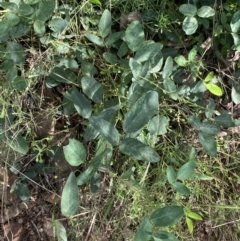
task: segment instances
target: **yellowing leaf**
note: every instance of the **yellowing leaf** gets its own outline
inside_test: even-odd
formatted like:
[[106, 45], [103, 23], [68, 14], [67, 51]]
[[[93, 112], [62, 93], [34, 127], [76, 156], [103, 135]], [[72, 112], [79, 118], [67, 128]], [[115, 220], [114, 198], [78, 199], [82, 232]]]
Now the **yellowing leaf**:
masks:
[[210, 83], [208, 84], [204, 82], [205, 87], [213, 94], [217, 96], [222, 96], [223, 94], [223, 92], [221, 88], [215, 84]]
[[206, 83], [210, 82], [213, 78], [214, 77], [214, 73], [212, 70], [211, 73], [210, 71], [206, 77], [205, 76], [204, 82]]
[[192, 220], [187, 217], [186, 216], [186, 221], [188, 229], [191, 235], [193, 232], [193, 224]]

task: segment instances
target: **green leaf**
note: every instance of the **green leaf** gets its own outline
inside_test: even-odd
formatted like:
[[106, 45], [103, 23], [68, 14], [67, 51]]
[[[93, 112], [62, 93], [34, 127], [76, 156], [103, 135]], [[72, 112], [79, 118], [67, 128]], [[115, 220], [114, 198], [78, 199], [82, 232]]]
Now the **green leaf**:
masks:
[[194, 212], [190, 211], [191, 212], [187, 212], [186, 215], [191, 218], [195, 220], [202, 220], [202, 217], [198, 214]]
[[97, 36], [93, 34], [85, 34], [85, 37], [90, 41], [95, 44], [99, 46], [103, 46], [103, 40], [101, 39]]
[[88, 119], [91, 115], [92, 111], [92, 108], [91, 104], [84, 95], [83, 95], [76, 89], [74, 89], [71, 93], [71, 98], [74, 105], [79, 115], [83, 117], [84, 118]]
[[62, 192], [61, 205], [61, 212], [64, 216], [69, 217], [70, 217], [76, 214], [78, 209], [79, 203], [78, 189], [77, 180], [74, 173], [72, 172], [71, 172], [64, 187]]
[[54, 222], [55, 231], [57, 238], [58, 241], [67, 241], [67, 235], [65, 227], [64, 227], [60, 221], [56, 220]]
[[15, 90], [22, 91], [26, 90], [28, 86], [28, 82], [25, 78], [18, 76], [12, 81], [11, 85], [12, 83], [12, 86]]
[[167, 93], [173, 100], [177, 100], [178, 98], [178, 94], [176, 86], [174, 82], [175, 81], [173, 81], [170, 79], [164, 79], [163, 84], [164, 88], [167, 92]]
[[177, 64], [182, 67], [183, 67], [187, 66], [188, 62], [184, 56], [182, 55], [180, 55], [174, 58], [174, 59]]
[[162, 67], [163, 63], [163, 57], [161, 52], [158, 52], [155, 56], [150, 59], [150, 67], [149, 72], [152, 73], [156, 73], [160, 71]]
[[196, 60], [195, 59], [197, 55], [197, 47], [195, 46], [189, 51], [188, 56], [188, 61], [192, 62]]
[[188, 121], [194, 129], [199, 130], [201, 123], [200, 119], [198, 117], [191, 115], [188, 120]]
[[156, 54], [160, 52], [163, 46], [163, 45], [159, 43], [155, 43], [154, 41], [150, 40], [149, 41], [145, 41], [140, 49], [138, 49], [134, 57], [134, 59], [140, 62], [143, 62], [148, 60], [155, 56]]
[[103, 13], [100, 19], [99, 26], [99, 31], [100, 35], [104, 38], [109, 35], [109, 34], [111, 30], [112, 21], [111, 18], [111, 13], [106, 8]]
[[194, 5], [190, 4], [182, 4], [179, 8], [179, 10], [183, 15], [188, 16], [192, 16], [196, 15], [197, 11], [197, 9]]
[[49, 27], [53, 32], [58, 33], [62, 33], [65, 29], [65, 32], [68, 28], [67, 29], [68, 24], [68, 21], [64, 19], [60, 18], [55, 18], [51, 20], [48, 24]]
[[3, 21], [1, 21], [0, 24], [0, 43], [2, 43], [6, 42], [9, 38], [9, 27], [8, 23], [7, 23]]
[[109, 52], [105, 52], [104, 54], [103, 52], [103, 57], [108, 63], [113, 64], [117, 63], [118, 61], [118, 60], [117, 56]]
[[216, 108], [214, 100], [211, 98], [209, 98], [208, 102], [209, 102], [206, 107], [207, 107], [205, 113], [206, 117], [208, 118], [212, 118], [213, 115], [215, 111], [215, 106]]
[[204, 132], [202, 133], [210, 134], [214, 135], [220, 132], [220, 128], [219, 125], [212, 123], [209, 121], [204, 121], [200, 126], [200, 131]]
[[141, 75], [142, 71], [142, 67], [141, 63], [133, 58], [130, 58], [129, 63], [130, 68], [135, 79], [137, 80]]
[[221, 96], [223, 95], [223, 91], [222, 90], [218, 85], [211, 83], [204, 83], [205, 87], [213, 94], [217, 96]]
[[111, 149], [107, 148], [102, 152], [103, 153], [98, 154], [91, 159], [89, 164], [86, 170], [80, 174], [77, 178], [77, 184], [80, 186], [87, 182], [94, 174], [98, 169], [108, 154], [110, 151], [111, 153]]
[[240, 84], [235, 84], [233, 85], [232, 86], [231, 97], [233, 102], [236, 104], [240, 104]]
[[102, 101], [103, 97], [103, 89], [102, 85], [98, 82], [92, 77], [91, 77], [86, 76], [81, 79], [82, 88], [84, 93], [85, 94], [96, 103], [98, 103]]
[[22, 3], [19, 5], [18, 14], [25, 16], [31, 15], [34, 11], [34, 9], [30, 6], [28, 4]]
[[37, 20], [34, 22], [34, 26], [33, 24], [35, 34], [40, 36], [44, 35], [45, 31], [46, 31], [45, 24], [42, 22]]
[[206, 152], [211, 156], [214, 157], [217, 155], [217, 145], [216, 141], [213, 136], [210, 135], [205, 133], [200, 132], [198, 135], [198, 139], [201, 144]]
[[233, 33], [237, 33], [239, 31], [240, 27], [240, 10], [238, 10], [238, 11], [234, 13], [230, 24], [231, 29]]
[[182, 180], [182, 181], [189, 178], [193, 173], [194, 169], [195, 169], [196, 165], [195, 161], [190, 161], [186, 163], [178, 170], [177, 175], [177, 179]]
[[195, 17], [191, 17], [189, 16], [185, 18], [183, 22], [182, 28], [184, 32], [188, 35], [191, 35], [195, 33], [198, 27], [198, 23], [196, 18]]
[[124, 31], [119, 31], [121, 32], [116, 32], [111, 34], [104, 40], [104, 44], [107, 46], [110, 46], [118, 40], [124, 36]]
[[178, 240], [173, 234], [163, 231], [158, 231], [158, 232], [154, 234], [153, 239], [153, 241], [178, 241]]
[[125, 32], [125, 40], [128, 46], [131, 50], [135, 52], [136, 51], [141, 48], [145, 40], [145, 37], [144, 32], [142, 29], [142, 27], [139, 21], [133, 21], [127, 28]]
[[113, 146], [118, 145], [120, 137], [119, 138], [119, 134], [116, 128], [109, 122], [103, 119], [92, 116], [89, 119], [90, 124], [95, 128], [95, 130], [99, 132], [101, 136], [113, 145]]
[[10, 34], [11, 38], [15, 39], [18, 38], [19, 38], [28, 34], [30, 30], [30, 26], [25, 24], [20, 24], [16, 26], [15, 26], [11, 29]]
[[152, 148], [145, 144], [141, 142], [136, 139], [130, 138], [124, 138], [120, 144], [119, 149], [122, 153], [138, 160], [146, 161], [151, 162], [156, 162], [160, 161], [160, 157], [157, 152], [155, 152]]
[[169, 78], [169, 77], [171, 74], [173, 70], [173, 60], [171, 56], [169, 56], [166, 60], [162, 73], [163, 78], [165, 79]]
[[172, 166], [167, 166], [166, 175], [167, 173], [167, 179], [170, 184], [173, 184], [175, 182], [176, 178], [176, 174]]
[[8, 54], [8, 58], [12, 60], [13, 60], [14, 64], [24, 64], [25, 60], [25, 50], [19, 43], [13, 42], [8, 42], [6, 49], [7, 49]]
[[16, 138], [15, 136], [10, 139], [7, 140], [7, 144], [14, 150], [24, 155], [28, 152], [29, 148], [27, 143], [25, 139], [24, 139], [22, 135], [18, 135]]
[[[47, 0], [49, 1], [40, 2], [38, 8], [36, 12], [36, 20], [40, 21], [45, 22], [54, 14], [55, 6], [56, 6], [56, 2], [51, 0]], [[61, 26], [62, 25], [61, 20], [56, 22], [55, 22], [55, 26], [58, 22]], [[55, 27], [53, 28], [59, 29], [63, 28], [59, 26], [60, 27]], [[50, 22], [52, 21], [54, 22], [52, 19]], [[55, 31], [53, 32], [57, 32], [59, 31]], [[57, 17], [56, 19], [58, 19]]]
[[173, 189], [179, 193], [185, 195], [190, 195], [191, 193], [189, 189], [183, 184], [179, 182], [175, 182], [173, 185]]
[[7, 9], [14, 13], [15, 11], [15, 14], [18, 10], [18, 7], [16, 3], [12, 2], [1, 2], [0, 5], [2, 8]]
[[218, 116], [215, 119], [216, 123], [224, 128], [234, 127], [235, 125], [234, 121], [232, 121], [232, 115], [230, 114], [222, 114]]
[[63, 110], [64, 115], [69, 116], [75, 112], [75, 108], [71, 99], [71, 93], [73, 89], [71, 88], [70, 88], [64, 93], [63, 98], [62, 104]]
[[72, 83], [76, 81], [77, 77], [75, 73], [67, 69], [65, 69], [61, 67], [54, 67], [51, 71], [49, 77], [61, 83]]
[[208, 6], [202, 6], [202, 7], [198, 9], [197, 14], [198, 16], [202, 18], [206, 18], [211, 17], [215, 15], [215, 11], [212, 7]]
[[150, 217], [150, 221], [157, 227], [164, 227], [168, 226], [173, 225], [176, 223], [183, 217], [184, 213], [183, 208], [180, 206], [168, 206], [156, 210], [152, 213]]
[[192, 220], [187, 217], [186, 216], [186, 221], [189, 232], [191, 235], [193, 233], [193, 229], [194, 229]]
[[86, 157], [86, 150], [83, 144], [77, 140], [75, 139], [69, 139], [69, 144], [63, 147], [64, 155], [67, 162], [72, 166], [78, 166], [85, 161]]
[[148, 123], [148, 124], [147, 128], [150, 133], [153, 134], [159, 135], [163, 135], [167, 133], [167, 128], [169, 124], [169, 119], [168, 121], [167, 117], [160, 115], [161, 116], [157, 115], [159, 116], [154, 116]]
[[95, 66], [88, 62], [84, 61], [83, 60], [81, 67], [82, 74], [86, 76], [93, 76], [99, 73], [98, 72], [98, 71]]
[[15, 26], [20, 22], [20, 18], [16, 15], [10, 12], [7, 12], [4, 16], [2, 24], [6, 24], [7, 28], [9, 29], [14, 26]]
[[92, 4], [95, 4], [101, 6], [101, 2], [98, 0], [90, 0], [88, 1]]
[[134, 238], [134, 241], [146, 241], [150, 239], [152, 235], [152, 225], [149, 220], [149, 218], [145, 217], [144, 218], [137, 230]]
[[28, 184], [23, 183], [18, 179], [16, 179], [11, 188], [10, 192], [12, 193], [12, 192], [16, 193], [19, 198], [23, 201], [28, 201], [30, 197], [31, 196], [30, 191], [27, 185]]
[[158, 93], [155, 91], [151, 91], [146, 93], [138, 99], [136, 103], [134, 103], [130, 109], [126, 114], [123, 123], [123, 127], [124, 131], [128, 133], [135, 132], [144, 126], [152, 117], [155, 113], [157, 109], [158, 105]]
[[[109, 122], [112, 122], [116, 115], [117, 111], [113, 109], [107, 109], [103, 111], [96, 117], [102, 119], [103, 119]], [[98, 134], [98, 130], [97, 132], [96, 130], [90, 123], [85, 130], [84, 135], [84, 141], [89, 141], [96, 138]]]

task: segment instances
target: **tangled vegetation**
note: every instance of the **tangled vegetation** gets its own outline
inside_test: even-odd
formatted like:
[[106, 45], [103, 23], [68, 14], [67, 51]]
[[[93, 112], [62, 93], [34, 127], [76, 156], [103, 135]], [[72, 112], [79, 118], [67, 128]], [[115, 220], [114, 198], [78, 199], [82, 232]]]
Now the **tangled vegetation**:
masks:
[[[18, 200], [28, 206], [33, 200], [43, 199], [46, 206], [53, 233], [48, 240], [130, 240], [138, 241], [217, 240], [240, 240], [238, 191], [239, 185], [239, 121], [240, 85], [239, 81], [240, 37], [240, 1], [223, 1], [205, 0], [187, 1], [145, 0], [141, 1], [113, 0], [54, 1], [50, 0], [11, 0], [1, 2], [0, 41], [0, 64], [1, 82], [0, 113], [1, 167], [4, 173], [2, 199], [2, 217], [8, 205], [4, 196], [7, 189], [18, 196]], [[7, 183], [10, 174], [14, 176], [12, 183]], [[43, 238], [36, 227], [38, 239]]]

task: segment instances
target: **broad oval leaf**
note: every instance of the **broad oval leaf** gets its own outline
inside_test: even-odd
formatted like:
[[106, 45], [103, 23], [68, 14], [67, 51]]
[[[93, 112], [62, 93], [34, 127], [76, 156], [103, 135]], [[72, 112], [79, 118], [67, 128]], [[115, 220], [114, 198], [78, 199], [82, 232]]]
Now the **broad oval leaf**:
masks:
[[145, 41], [143, 45], [136, 53], [134, 59], [140, 62], [143, 62], [148, 60], [155, 56], [156, 54], [160, 52], [163, 46], [163, 45], [159, 43], [155, 43], [154, 41]]
[[34, 26], [34, 31], [36, 35], [40, 35], [40, 36], [44, 34], [46, 30], [45, 25], [43, 22], [36, 20], [34, 23], [33, 28]]
[[69, 24], [67, 20], [65, 19], [59, 18], [55, 18], [51, 20], [48, 24], [49, 27], [53, 32], [58, 33], [62, 33], [62, 32], [67, 30], [68, 28], [68, 24]]
[[152, 134], [159, 135], [163, 135], [167, 133], [167, 128], [169, 124], [169, 120], [165, 116], [161, 115], [156, 115], [158, 116], [154, 116], [148, 123], [148, 125], [147, 127], [148, 131]]
[[185, 195], [190, 195], [191, 193], [189, 189], [182, 183], [178, 182], [175, 182], [173, 185], [173, 189], [179, 193]]
[[198, 16], [202, 18], [206, 18], [211, 17], [215, 15], [215, 11], [212, 7], [208, 6], [202, 6], [202, 7], [198, 9], [197, 14]]
[[103, 97], [103, 89], [102, 85], [98, 82], [92, 77], [91, 77], [86, 76], [81, 79], [82, 89], [84, 93], [85, 94], [96, 103], [98, 103], [102, 101]]
[[66, 159], [66, 160], [70, 165], [74, 166], [78, 166], [85, 161], [86, 157], [86, 150], [83, 144], [77, 140], [75, 139], [69, 139], [69, 144], [63, 147], [64, 155]]
[[130, 58], [129, 63], [130, 68], [135, 79], [139, 79], [137, 78], [140, 77], [142, 70], [142, 64], [138, 61], [133, 58]]
[[217, 155], [217, 145], [216, 141], [214, 137], [208, 134], [200, 132], [198, 135], [198, 139], [201, 144], [206, 152], [211, 156], [214, 157]]
[[111, 15], [110, 11], [106, 9], [103, 13], [100, 19], [99, 26], [99, 31], [100, 35], [104, 38], [109, 35], [109, 34], [111, 30], [112, 21], [111, 19]]
[[174, 59], [177, 64], [182, 67], [185, 67], [188, 63], [187, 59], [182, 55], [180, 55], [174, 58]]
[[199, 130], [200, 126], [201, 126], [201, 122], [199, 118], [193, 115], [191, 115], [188, 120], [188, 121], [194, 129]]
[[178, 170], [177, 175], [177, 179], [182, 180], [182, 181], [190, 177], [193, 173], [194, 169], [195, 169], [196, 165], [195, 161], [190, 161], [186, 163]]
[[[56, 4], [55, 2], [51, 0], [49, 0], [39, 3], [36, 13], [36, 20], [43, 21], [41, 22], [46, 22], [51, 16], [54, 12], [55, 6], [56, 8]], [[59, 29], [58, 30], [63, 28], [63, 26], [54, 26], [55, 30]], [[61, 23], [58, 21], [54, 23], [56, 24], [57, 23]], [[66, 20], [63, 22], [65, 22]]]
[[124, 36], [124, 31], [119, 31], [121, 32], [117, 32], [113, 33], [106, 38], [104, 42], [104, 43], [106, 46], [110, 46], [118, 40]]
[[168, 78], [171, 74], [173, 70], [173, 60], [171, 56], [169, 56], [166, 60], [162, 73], [162, 75], [164, 79]]
[[222, 114], [218, 116], [215, 119], [216, 123], [224, 128], [234, 127], [235, 125], [234, 121], [232, 119], [232, 115], [230, 114]]
[[103, 52], [103, 57], [108, 63], [112, 64], [116, 64], [118, 61], [118, 60], [117, 56], [109, 52], [105, 52], [104, 54]]
[[56, 236], [57, 236], [58, 241], [67, 241], [67, 235], [65, 227], [64, 227], [60, 221], [56, 220], [54, 222]]
[[18, 13], [21, 15], [27, 16], [33, 13], [34, 11], [34, 9], [30, 6], [28, 4], [22, 3], [19, 5]]
[[157, 227], [163, 227], [172, 225], [179, 221], [182, 217], [183, 217], [184, 213], [183, 207], [179, 206], [167, 206], [154, 211], [151, 215], [150, 217], [150, 221]]
[[77, 89], [73, 89], [73, 91], [71, 93], [71, 98], [74, 105], [78, 113], [78, 114], [87, 119], [91, 116], [92, 111], [92, 107], [91, 104], [84, 95], [81, 94]]
[[103, 46], [103, 40], [97, 36], [93, 34], [85, 34], [85, 37], [90, 41], [93, 43], [94, 43], [99, 46]]
[[24, 64], [25, 60], [25, 50], [19, 43], [15, 42], [8, 42], [6, 49], [7, 49], [8, 58], [12, 60], [16, 64]]
[[136, 139], [132, 138], [125, 138], [120, 144], [119, 148], [122, 153], [134, 158], [135, 158], [138, 160], [146, 161], [151, 162], [156, 162], [160, 161], [160, 157], [157, 152], [155, 152], [152, 148], [145, 144], [141, 142]]
[[144, 241], [149, 240], [152, 234], [152, 224], [150, 222], [148, 217], [144, 217], [144, 218], [137, 230], [136, 235], [135, 233], [134, 241]]
[[125, 32], [125, 40], [128, 46], [132, 51], [136, 51], [141, 48], [143, 43], [144, 43], [145, 39], [144, 30], [143, 32], [142, 27], [139, 21], [133, 21], [127, 28]]
[[200, 126], [200, 129], [203, 133], [210, 134], [214, 135], [220, 132], [220, 128], [218, 124], [212, 123], [209, 121], [204, 121], [206, 122], [202, 122]]
[[190, 4], [182, 4], [179, 8], [179, 10], [183, 15], [188, 16], [192, 16], [196, 15], [197, 11], [197, 9], [194, 5]]
[[72, 172], [71, 172], [64, 187], [62, 192], [61, 203], [61, 211], [64, 216], [69, 217], [75, 215], [78, 209], [79, 203], [78, 189], [77, 180], [74, 173]]
[[221, 96], [223, 95], [223, 91], [222, 90], [218, 85], [211, 83], [204, 83], [205, 87], [213, 94], [217, 96]]
[[234, 13], [230, 24], [231, 29], [233, 33], [237, 33], [239, 31], [240, 27], [240, 10], [238, 10], [238, 11]]
[[187, 35], [191, 35], [195, 33], [198, 27], [198, 23], [196, 18], [194, 17], [189, 17], [189, 16], [185, 18], [183, 22], [182, 28]]
[[129, 111], [126, 114], [123, 123], [123, 127], [124, 131], [128, 133], [135, 132], [144, 126], [152, 117], [155, 113], [157, 109], [158, 105], [158, 93], [155, 91], [151, 91], [146, 93], [141, 97], [139, 98], [135, 104], [133, 104]]
[[119, 134], [116, 128], [109, 122], [101, 118], [96, 118], [98, 117], [91, 116], [89, 119], [90, 124], [99, 132], [101, 136], [113, 145], [113, 146], [118, 145], [120, 137], [119, 138]]
[[67, 69], [65, 69], [61, 67], [54, 67], [51, 71], [49, 77], [61, 83], [72, 83], [76, 81], [77, 77], [75, 73]]
[[167, 166], [166, 175], [167, 173], [167, 179], [170, 184], [173, 184], [175, 182], [176, 178], [176, 174], [172, 166]]

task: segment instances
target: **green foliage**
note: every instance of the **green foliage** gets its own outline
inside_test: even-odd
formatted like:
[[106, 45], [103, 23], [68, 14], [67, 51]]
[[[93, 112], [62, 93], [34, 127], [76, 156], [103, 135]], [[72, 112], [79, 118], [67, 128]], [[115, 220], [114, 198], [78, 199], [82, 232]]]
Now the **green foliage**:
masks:
[[[62, 191], [61, 200], [61, 211], [64, 216], [71, 217], [78, 213], [79, 201], [79, 186], [90, 184], [91, 193], [97, 193], [101, 186], [101, 181], [109, 178], [110, 185], [127, 186], [136, 193], [141, 193], [141, 206], [148, 202], [155, 191], [150, 190], [156, 183], [164, 190], [168, 184], [173, 192], [171, 205], [159, 207], [159, 203], [168, 203], [157, 197], [153, 204], [137, 216], [139, 224], [134, 241], [161, 240], [178, 240], [174, 235], [161, 229], [175, 224], [185, 215], [187, 227], [191, 235], [194, 230], [194, 220], [202, 220], [201, 216], [185, 207], [185, 199], [178, 199], [184, 194], [196, 200], [200, 197], [193, 185], [204, 180], [212, 180], [213, 176], [195, 172], [199, 164], [195, 149], [202, 149], [212, 158], [216, 157], [220, 148], [217, 135], [223, 129], [239, 125], [229, 113], [222, 113], [218, 110], [221, 96], [230, 98], [235, 105], [240, 103], [240, 86], [237, 81], [239, 75], [237, 62], [232, 70], [228, 55], [240, 49], [239, 31], [240, 27], [240, 11], [217, 11], [217, 7], [199, 1], [194, 4], [182, 4], [175, 10], [176, 3], [161, 3], [162, 15], [155, 17], [151, 11], [141, 13], [141, 18], [132, 19], [127, 15], [127, 25], [119, 30], [119, 16], [114, 16], [118, 11], [104, 9], [110, 3], [95, 0], [87, 1], [75, 8], [71, 4], [58, 6], [55, 1], [25, 0], [0, 3], [3, 10], [0, 25], [1, 82], [2, 86], [0, 130], [0, 139], [21, 156], [27, 155], [34, 156], [33, 160], [43, 160], [42, 155], [57, 154], [58, 145], [49, 140], [55, 138], [49, 135], [41, 140], [34, 131], [32, 116], [32, 112], [50, 108], [65, 130], [75, 129], [76, 135], [67, 138], [67, 144], [61, 145], [62, 154], [70, 166], [79, 166], [80, 174], [71, 172]], [[23, 200], [29, 200], [30, 194], [25, 180], [19, 179], [11, 189]], [[55, 229], [58, 240], [67, 240], [66, 230], [60, 222], [55, 221]], [[220, 69], [223, 64], [233, 72], [232, 76]], [[124, 199], [124, 195], [120, 195], [110, 186], [108, 191], [114, 190], [113, 200], [119, 196]], [[212, 62], [208, 64], [209, 53], [215, 53]], [[41, 96], [36, 89], [40, 83], [42, 89]], [[127, 9], [137, 3], [129, 3], [123, 9]], [[210, 38], [210, 43], [205, 47], [206, 36]], [[55, 99], [42, 104], [46, 99]], [[29, 172], [32, 176], [37, 177], [36, 173]], [[51, 93], [52, 97], [47, 96], [46, 91]], [[107, 211], [104, 220], [109, 216]], [[118, 5], [123, 8], [122, 3]]]

